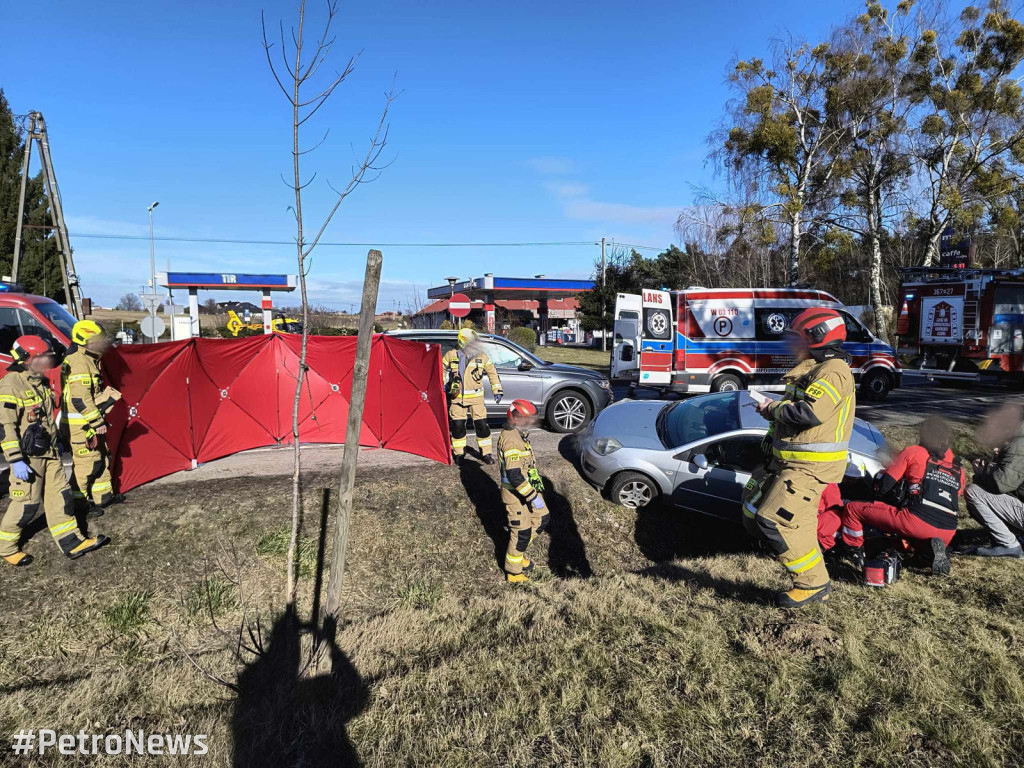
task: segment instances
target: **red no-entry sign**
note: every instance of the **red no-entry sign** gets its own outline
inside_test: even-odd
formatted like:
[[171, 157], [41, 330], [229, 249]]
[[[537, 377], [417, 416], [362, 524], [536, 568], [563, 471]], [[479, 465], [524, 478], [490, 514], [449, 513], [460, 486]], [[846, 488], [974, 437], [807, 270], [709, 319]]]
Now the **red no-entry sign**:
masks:
[[450, 298], [449, 305], [449, 310], [452, 315], [457, 318], [461, 318], [467, 316], [471, 310], [471, 303], [469, 297], [462, 293], [456, 293]]

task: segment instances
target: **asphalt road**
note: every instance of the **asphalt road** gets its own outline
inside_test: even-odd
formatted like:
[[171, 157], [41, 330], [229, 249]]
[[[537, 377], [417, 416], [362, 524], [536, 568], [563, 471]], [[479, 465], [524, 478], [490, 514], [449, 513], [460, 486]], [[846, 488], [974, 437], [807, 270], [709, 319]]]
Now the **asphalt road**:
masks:
[[[937, 386], [916, 378], [908, 378], [904, 387], [893, 391], [884, 403], [859, 403], [856, 414], [879, 427], [892, 426], [914, 426], [926, 415], [937, 414], [966, 425], [973, 425], [989, 408], [1009, 402], [1024, 404], [1024, 391], [999, 387], [982, 388], [974, 385], [955, 387]], [[291, 474], [292, 449], [288, 447], [253, 450], [227, 457], [201, 466], [195, 470], [178, 473], [155, 482], [164, 483], [179, 483], [250, 475], [254, 477]], [[361, 449], [359, 468], [411, 468], [432, 464], [429, 460], [403, 453], [384, 450]], [[304, 469], [322, 472], [336, 471], [340, 467], [343, 446], [307, 446], [302, 449]], [[568, 455], [572, 449], [573, 437], [538, 429], [531, 434], [531, 443], [539, 456]], [[640, 391], [637, 397], [654, 397]], [[616, 396], [620, 398], [626, 394], [624, 390]]]

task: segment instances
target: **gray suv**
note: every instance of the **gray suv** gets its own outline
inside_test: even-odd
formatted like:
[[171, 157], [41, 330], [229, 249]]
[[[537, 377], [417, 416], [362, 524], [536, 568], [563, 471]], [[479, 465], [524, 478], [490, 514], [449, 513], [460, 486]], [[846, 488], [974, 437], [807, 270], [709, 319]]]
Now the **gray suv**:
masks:
[[[612, 402], [612, 393], [609, 381], [603, 374], [581, 367], [548, 362], [501, 336], [480, 334], [479, 344], [496, 367], [504, 389], [504, 398], [501, 404], [494, 404], [489, 383], [485, 381], [485, 398], [489, 419], [503, 419], [511, 399], [524, 399], [532, 402], [553, 430], [564, 433], [577, 432], [591, 422], [596, 414]], [[389, 336], [418, 342], [440, 344], [443, 354], [457, 345], [457, 330], [395, 330], [387, 332]]]

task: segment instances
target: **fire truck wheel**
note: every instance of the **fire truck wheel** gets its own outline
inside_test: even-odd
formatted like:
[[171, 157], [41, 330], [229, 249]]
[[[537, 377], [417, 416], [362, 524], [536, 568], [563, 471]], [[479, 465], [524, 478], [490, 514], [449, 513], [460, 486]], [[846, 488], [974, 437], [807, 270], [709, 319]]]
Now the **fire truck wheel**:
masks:
[[720, 374], [714, 378], [711, 384], [711, 392], [730, 392], [742, 390], [746, 388], [742, 380], [739, 376], [732, 374]]
[[890, 376], [885, 370], [879, 369], [873, 369], [864, 374], [861, 379], [858, 394], [863, 400], [874, 402], [879, 402], [886, 399], [892, 387], [892, 381]]

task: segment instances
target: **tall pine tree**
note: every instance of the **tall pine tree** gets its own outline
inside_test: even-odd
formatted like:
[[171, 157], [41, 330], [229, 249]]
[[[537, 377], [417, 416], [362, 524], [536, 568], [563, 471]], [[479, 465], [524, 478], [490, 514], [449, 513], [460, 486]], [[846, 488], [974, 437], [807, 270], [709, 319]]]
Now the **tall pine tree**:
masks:
[[[64, 296], [57, 242], [53, 232], [49, 227], [52, 223], [41, 171], [30, 178], [27, 185], [19, 281], [28, 292], [46, 296], [64, 302]], [[15, 122], [14, 115], [2, 89], [0, 89], [0, 275], [10, 275], [14, 250], [23, 157], [25, 146], [23, 132]]]

